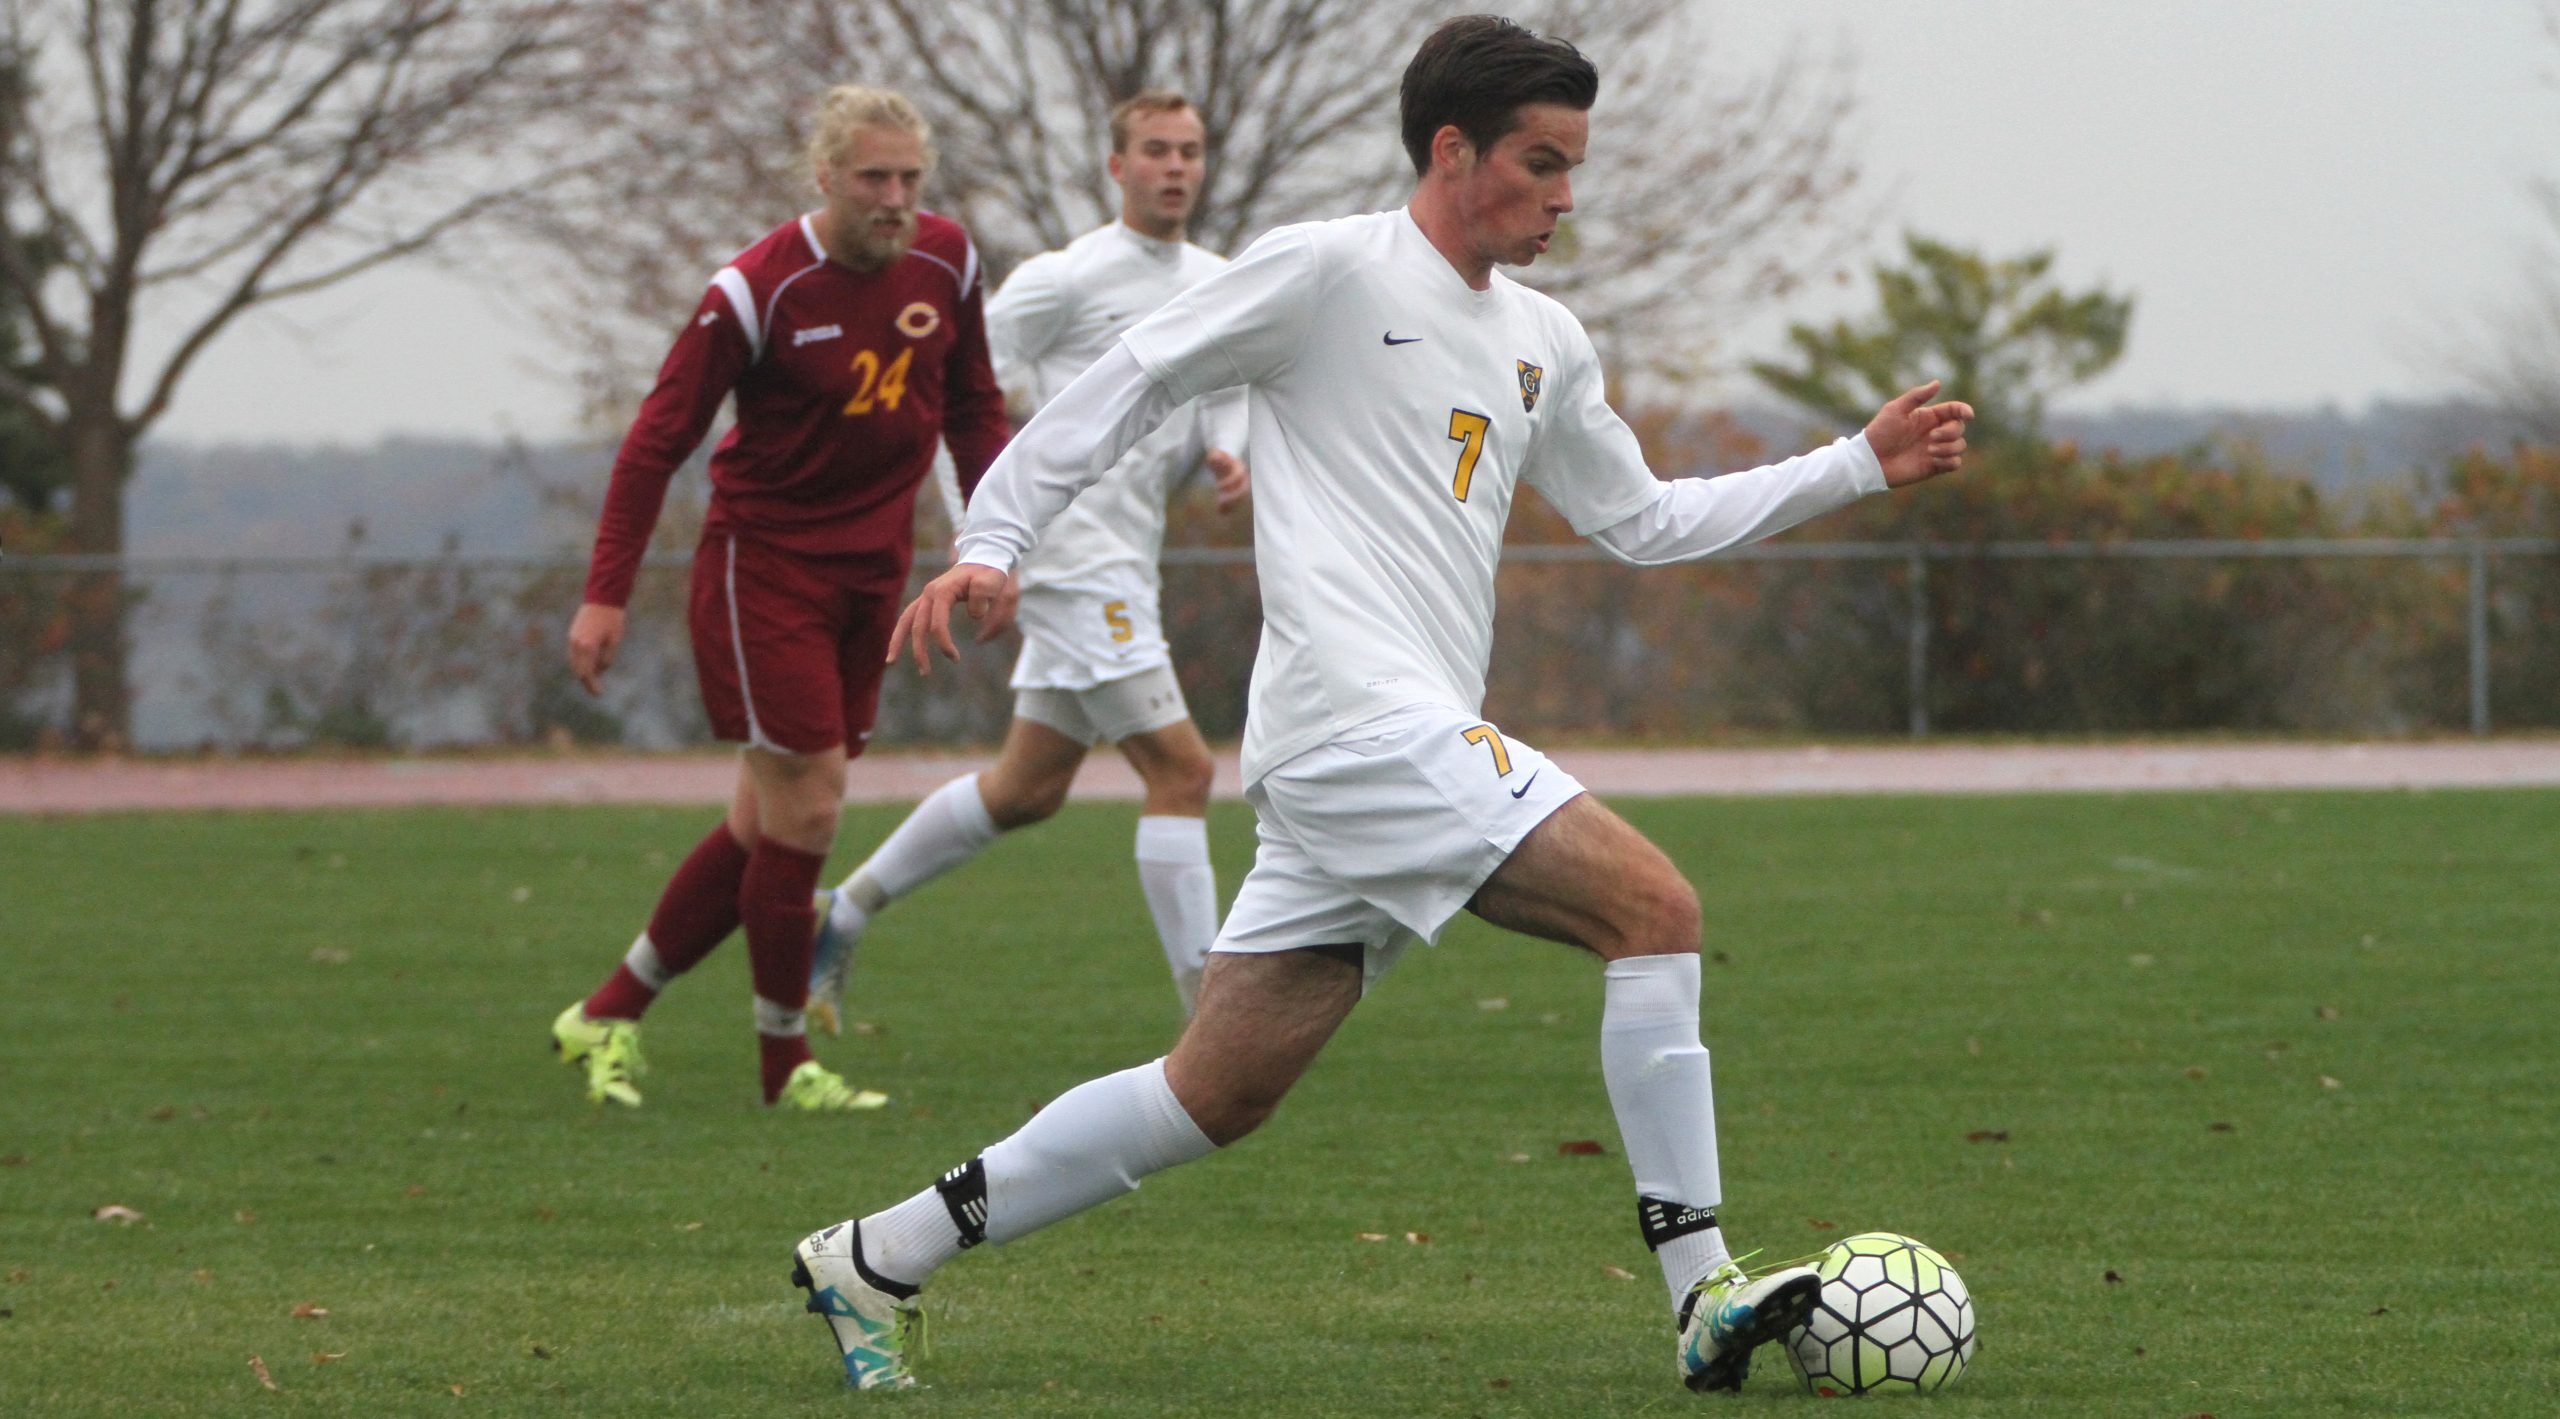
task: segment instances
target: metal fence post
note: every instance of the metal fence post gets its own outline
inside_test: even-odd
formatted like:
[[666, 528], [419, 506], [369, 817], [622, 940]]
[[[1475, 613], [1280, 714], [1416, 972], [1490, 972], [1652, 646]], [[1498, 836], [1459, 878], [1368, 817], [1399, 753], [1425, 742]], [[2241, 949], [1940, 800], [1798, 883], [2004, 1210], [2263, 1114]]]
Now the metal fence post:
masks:
[[2490, 732], [2490, 667], [2488, 637], [2488, 560], [2485, 546], [2476, 540], [2470, 548], [2468, 581], [2469, 607], [2468, 649], [2469, 653], [2471, 729], [2475, 736], [2486, 737]]
[[1909, 550], [1907, 564], [1910, 593], [1910, 617], [1908, 637], [1907, 690], [1909, 698], [1909, 733], [1915, 739], [1925, 738], [1929, 731], [1927, 698], [1928, 677], [1929, 607], [1927, 588], [1927, 562], [1924, 544], [1913, 544]]

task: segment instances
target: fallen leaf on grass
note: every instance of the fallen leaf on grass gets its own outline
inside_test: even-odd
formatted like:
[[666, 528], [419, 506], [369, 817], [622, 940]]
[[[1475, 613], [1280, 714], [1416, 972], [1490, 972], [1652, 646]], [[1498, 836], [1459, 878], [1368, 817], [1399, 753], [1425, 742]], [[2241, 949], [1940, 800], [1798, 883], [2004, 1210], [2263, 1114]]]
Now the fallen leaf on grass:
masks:
[[1481, 999], [1476, 1002], [1479, 1011], [1492, 1012], [1506, 1010], [1510, 1003], [1507, 998], [1491, 998]]
[[2124, 1279], [2116, 1270], [2110, 1269], [2104, 1273], [2103, 1281], [2110, 1284], [2120, 1284]]
[[248, 1365], [258, 1382], [269, 1391], [280, 1392], [280, 1388], [274, 1380], [268, 1368], [260, 1356], [254, 1354], [249, 1358]]
[[422, 1185], [413, 1184], [403, 1188], [404, 1196], [415, 1198], [424, 1196], [428, 1190]]
[[28, 1155], [17, 1153], [5, 1155], [0, 1155], [0, 1167], [17, 1167], [26, 1165], [29, 1161]]
[[1516, 1152], [1508, 1155], [1507, 1161], [1515, 1164], [1526, 1163], [1532, 1161], [1531, 1154]]
[[2184, 1072], [2186, 1078], [2193, 1081], [2200, 1081], [2208, 1077], [2209, 1072], [2206, 1067], [2199, 1065], [2194, 1065], [2186, 1068]]
[[547, 1361], [553, 1358], [552, 1352], [545, 1346], [537, 1344], [530, 1347], [530, 1353], [533, 1358]]
[[234, 1216], [235, 1223], [246, 1225], [254, 1224], [259, 1220], [258, 1215], [254, 1210], [244, 1208], [235, 1211]]
[[296, 1303], [292, 1308], [290, 1314], [291, 1318], [304, 1320], [324, 1318], [330, 1314], [328, 1310], [311, 1302], [305, 1301]]
[[213, 1278], [213, 1273], [208, 1269], [198, 1268], [192, 1274], [192, 1279], [200, 1283], [210, 1282]]
[[1496, 1390], [1504, 1390], [1511, 1387], [1512, 1381], [1507, 1378], [1495, 1378], [1488, 1382], [1489, 1388]]
[[1403, 1235], [1409, 1245], [1427, 1245], [1431, 1240], [1429, 1234], [1416, 1231], [1408, 1231]]
[[31, 1275], [24, 1267], [12, 1269], [8, 1274], [7, 1279], [13, 1283], [22, 1283], [30, 1279]]
[[165, 1122], [175, 1118], [178, 1111], [174, 1105], [163, 1105], [151, 1111], [148, 1116], [153, 1122]]
[[2218, 1419], [2214, 1413], [2199, 1411], [2183, 1416], [2182, 1419]]
[[2342, 1082], [2334, 1077], [2324, 1075], [2319, 1077], [2319, 1084], [2325, 1090], [2337, 1090], [2343, 1087]]
[[450, 1392], [459, 1398], [466, 1393], [465, 1386], [458, 1382], [449, 1384]]
[[120, 1204], [106, 1204], [95, 1208], [92, 1213], [93, 1220], [115, 1222], [127, 1225], [144, 1220], [144, 1214], [138, 1211]]
[[348, 1352], [314, 1352], [311, 1358], [312, 1365], [316, 1367], [347, 1358]]
[[2130, 966], [2137, 968], [2145, 968], [2156, 964], [2156, 958], [2148, 953], [2136, 953], [2128, 956], [2127, 961]]
[[858, 1020], [851, 1023], [849, 1027], [851, 1033], [857, 1036], [869, 1037], [884, 1033], [883, 1028], [874, 1022]]
[[2209, 1131], [2219, 1133], [2230, 1133], [2235, 1131], [2235, 1127], [2231, 1122], [2217, 1121], [2208, 1125]]
[[677, 1225], [675, 1229], [680, 1232], [692, 1232], [702, 1230], [706, 1225], [704, 1221], [696, 1220]]
[[2010, 1136], [2007, 1130], [1977, 1129], [1967, 1133], [1964, 1140], [1969, 1143], [2006, 1143]]
[[2342, 1018], [2342, 1012], [2339, 1007], [2324, 1004], [2315, 1008], [2315, 1018], [2326, 1021], [2336, 1020]]
[[1366, 1243], [1382, 1243], [1388, 1239], [1385, 1233], [1361, 1232], [1356, 1234], [1357, 1240]]
[[1582, 1139], [1560, 1142], [1557, 1148], [1557, 1154], [1565, 1156], [1605, 1156], [1606, 1150], [1597, 1140]]
[[2389, 1307], [2385, 1306], [2381, 1306], [2376, 1308], [2368, 1313], [2371, 1316], [2381, 1316], [2389, 1313]]
[[1633, 1281], [1635, 1277], [1634, 1273], [1615, 1265], [1604, 1265], [1603, 1274], [1613, 1280], [1626, 1281]]
[[1831, 1220], [1816, 1218], [1807, 1218], [1807, 1224], [1814, 1229], [1826, 1231], [1835, 1229], [1837, 1224]]
[[310, 954], [309, 959], [312, 963], [334, 965], [345, 964], [351, 960], [351, 953], [345, 949], [330, 947], [317, 947]]

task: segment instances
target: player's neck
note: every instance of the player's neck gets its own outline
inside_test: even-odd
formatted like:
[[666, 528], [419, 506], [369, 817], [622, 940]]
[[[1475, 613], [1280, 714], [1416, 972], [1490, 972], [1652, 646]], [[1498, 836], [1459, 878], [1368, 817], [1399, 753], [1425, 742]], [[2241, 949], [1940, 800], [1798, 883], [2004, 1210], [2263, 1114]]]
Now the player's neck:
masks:
[[1482, 291], [1491, 288], [1492, 262], [1476, 253], [1464, 237], [1465, 227], [1451, 198], [1444, 190], [1427, 181], [1417, 186], [1407, 210], [1418, 229], [1471, 289]]
[[1154, 242], [1165, 244], [1181, 244], [1187, 240], [1186, 224], [1180, 220], [1162, 221], [1152, 225], [1140, 215], [1133, 215], [1124, 209], [1120, 219], [1122, 225], [1135, 234]]

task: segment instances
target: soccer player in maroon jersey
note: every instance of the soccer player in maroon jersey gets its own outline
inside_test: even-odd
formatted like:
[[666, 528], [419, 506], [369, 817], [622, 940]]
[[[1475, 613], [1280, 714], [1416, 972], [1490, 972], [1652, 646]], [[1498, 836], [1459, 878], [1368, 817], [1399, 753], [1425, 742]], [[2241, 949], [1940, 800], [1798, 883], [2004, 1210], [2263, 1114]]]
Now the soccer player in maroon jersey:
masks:
[[672, 475], [702, 440], [725, 397], [736, 397], [736, 423], [709, 461], [713, 495], [691, 575], [690, 629], [700, 689], [715, 733], [745, 746], [729, 813], [675, 871], [644, 931], [608, 979], [554, 1022], [561, 1057], [584, 1071], [590, 1100], [637, 1105], [638, 1021], [657, 993], [743, 923], [750, 952], [764, 1100], [814, 1112], [878, 1108], [886, 1097], [853, 1088], [812, 1059], [803, 1024], [814, 928], [813, 892], [838, 825], [847, 759], [860, 753], [874, 722], [886, 653], [911, 562], [913, 502], [941, 439], [949, 442], [964, 490], [972, 489], [1010, 434], [985, 341], [979, 260], [965, 231], [917, 206], [932, 159], [929, 128], [912, 105], [896, 93], [846, 86], [826, 94], [808, 150], [822, 207], [775, 230], [718, 272], [677, 340], [618, 453], [584, 595], [567, 637], [570, 667], [592, 694], [616, 657], [633, 582]]

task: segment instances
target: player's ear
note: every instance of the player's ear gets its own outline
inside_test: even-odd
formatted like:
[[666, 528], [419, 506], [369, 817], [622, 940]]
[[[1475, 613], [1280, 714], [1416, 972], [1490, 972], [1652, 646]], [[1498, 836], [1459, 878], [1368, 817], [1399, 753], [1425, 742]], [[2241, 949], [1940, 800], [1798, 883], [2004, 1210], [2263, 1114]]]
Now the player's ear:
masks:
[[1445, 168], [1451, 177], [1463, 176], [1473, 166], [1476, 156], [1475, 147], [1462, 130], [1456, 124], [1445, 124], [1434, 133], [1431, 149], [1435, 168]]
[[1116, 150], [1108, 155], [1107, 162], [1107, 172], [1110, 179], [1116, 183], [1122, 179], [1123, 167], [1123, 154]]

